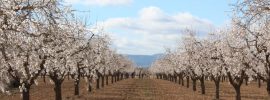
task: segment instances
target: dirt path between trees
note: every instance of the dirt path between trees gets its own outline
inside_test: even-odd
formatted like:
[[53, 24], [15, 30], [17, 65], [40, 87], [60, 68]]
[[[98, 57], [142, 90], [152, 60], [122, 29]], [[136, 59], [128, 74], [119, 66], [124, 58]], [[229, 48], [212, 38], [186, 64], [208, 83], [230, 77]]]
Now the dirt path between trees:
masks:
[[[87, 92], [85, 88], [86, 84], [83, 80], [80, 85], [80, 96], [74, 96], [74, 88], [73, 84], [74, 84], [72, 80], [67, 80], [63, 83], [62, 92], [63, 96], [63, 100], [213, 100], [215, 93], [215, 87], [214, 82], [206, 81], [206, 95], [201, 95], [200, 84], [201, 83], [197, 82], [197, 91], [192, 91], [192, 85], [190, 82], [190, 86], [188, 89], [186, 86], [182, 86], [176, 83], [171, 82], [163, 80], [155, 79], [125, 79], [127, 80], [122, 80], [115, 83], [107, 85], [103, 88], [99, 89], [94, 89], [94, 91], [90, 93]], [[247, 86], [243, 84], [241, 87], [241, 94], [242, 100], [269, 100], [267, 97], [266, 87], [266, 83], [262, 83], [262, 87], [259, 89], [256, 82], [252, 82]], [[30, 93], [30, 100], [54, 100], [54, 96], [53, 85], [49, 83], [44, 83], [40, 81], [39, 86], [32, 86]], [[235, 93], [231, 85], [227, 82], [222, 82], [220, 86], [220, 94], [221, 100], [234, 100]], [[14, 94], [9, 96], [0, 94], [0, 100], [21, 100], [20, 92], [16, 89]]]
[[70, 99], [93, 100], [191, 100], [191, 95], [193, 100], [197, 100], [199, 99], [203, 100], [201, 96], [200, 95], [196, 93], [192, 96], [191, 92], [186, 92], [186, 87], [181, 87], [185, 89], [182, 89], [178, 84], [174, 84], [170, 82], [162, 80], [150, 79], [127, 79], [129, 80], [124, 80], [110, 86], [108, 86], [100, 90], [98, 90], [88, 96], [84, 97], [78, 97], [72, 98]]
[[[197, 82], [197, 91], [192, 91], [192, 85], [190, 82], [190, 86], [188, 89], [186, 86], [182, 86], [176, 83], [173, 83], [168, 81], [155, 79], [127, 79], [106, 87], [102, 89], [94, 91], [94, 92], [87, 96], [71, 98], [71, 100], [126, 100], [214, 100], [215, 90], [213, 82], [207, 82], [206, 87], [206, 94], [201, 96], [200, 91], [200, 84], [201, 83]], [[253, 83], [248, 86], [243, 85], [241, 89], [242, 94], [242, 99], [245, 100], [267, 100], [266, 98], [266, 94], [265, 87], [259, 88], [256, 87], [256, 83]], [[227, 82], [221, 83], [222, 87], [220, 91], [221, 100], [233, 100], [234, 98], [234, 91], [230, 84]]]

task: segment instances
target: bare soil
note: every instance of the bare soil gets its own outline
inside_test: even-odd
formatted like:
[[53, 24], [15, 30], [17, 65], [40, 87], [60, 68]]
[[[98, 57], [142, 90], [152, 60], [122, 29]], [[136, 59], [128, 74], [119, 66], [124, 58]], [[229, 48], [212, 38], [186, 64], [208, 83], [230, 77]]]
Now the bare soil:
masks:
[[[81, 81], [80, 88], [80, 96], [74, 96], [74, 87], [73, 82], [70, 78], [70, 80], [65, 80], [62, 87], [62, 94], [64, 100], [213, 100], [215, 95], [215, 87], [214, 83], [210, 81], [206, 81], [206, 94], [201, 96], [200, 84], [198, 80], [197, 85], [197, 91], [193, 92], [191, 82], [188, 89], [185, 82], [185, 87], [175, 83], [163, 80], [153, 79], [131, 79], [123, 80], [107, 86], [98, 90], [94, 89], [94, 92], [88, 93], [86, 89], [86, 84], [84, 80]], [[247, 87], [244, 83], [241, 88], [241, 94], [242, 100], [267, 100], [269, 99], [267, 95], [266, 88], [266, 84], [262, 82], [262, 87], [259, 89], [256, 82], [252, 82]], [[54, 96], [53, 85], [47, 79], [45, 84], [40, 78], [38, 86], [32, 86], [30, 92], [30, 96], [31, 100], [54, 100]], [[220, 90], [220, 96], [221, 100], [234, 100], [235, 93], [231, 85], [227, 82], [222, 82]], [[12, 95], [8, 95], [0, 94], [0, 100], [20, 100], [21, 98], [20, 93], [18, 89], [14, 89]], [[95, 89], [95, 84], [94, 87]]]

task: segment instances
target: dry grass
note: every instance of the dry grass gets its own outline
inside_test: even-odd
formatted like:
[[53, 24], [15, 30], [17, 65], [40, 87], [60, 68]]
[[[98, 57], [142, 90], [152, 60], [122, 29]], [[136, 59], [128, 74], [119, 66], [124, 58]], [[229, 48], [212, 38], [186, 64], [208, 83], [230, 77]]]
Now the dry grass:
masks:
[[[63, 99], [66, 100], [214, 100], [215, 90], [214, 83], [206, 80], [206, 94], [201, 96], [200, 91], [200, 82], [197, 83], [197, 91], [195, 92], [192, 91], [192, 85], [190, 82], [190, 88], [183, 87], [178, 84], [167, 81], [154, 79], [128, 79], [115, 83], [117, 84], [111, 84], [99, 90], [95, 90], [90, 94], [86, 92], [86, 84], [83, 80], [80, 85], [80, 96], [73, 96], [74, 88], [72, 80], [66, 80], [63, 84], [62, 91]], [[252, 83], [247, 86], [243, 84], [241, 88], [241, 92], [242, 100], [267, 100], [266, 84], [264, 82], [259, 89], [256, 83]], [[33, 86], [30, 92], [30, 96], [31, 100], [53, 100], [54, 96], [53, 85], [48, 82], [44, 84], [40, 79], [39, 86]], [[221, 83], [220, 96], [222, 100], [233, 100], [235, 93], [231, 85], [227, 82]], [[5, 95], [0, 95], [1, 100], [21, 100], [20, 94], [17, 89], [12, 91], [15, 93], [9, 96]]]

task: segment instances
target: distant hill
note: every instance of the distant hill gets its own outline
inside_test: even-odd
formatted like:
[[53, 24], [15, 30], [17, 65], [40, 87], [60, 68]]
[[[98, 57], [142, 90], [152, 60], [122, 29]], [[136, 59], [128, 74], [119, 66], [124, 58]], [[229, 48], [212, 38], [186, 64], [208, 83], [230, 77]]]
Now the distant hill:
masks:
[[129, 59], [133, 61], [137, 66], [146, 67], [150, 67], [153, 62], [162, 56], [162, 54], [156, 54], [152, 55], [126, 55]]

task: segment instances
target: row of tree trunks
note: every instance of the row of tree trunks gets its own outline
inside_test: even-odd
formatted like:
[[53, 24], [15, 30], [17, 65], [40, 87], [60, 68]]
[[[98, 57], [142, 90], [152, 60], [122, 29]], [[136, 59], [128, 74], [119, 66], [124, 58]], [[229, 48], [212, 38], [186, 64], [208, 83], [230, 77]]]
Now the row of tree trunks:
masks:
[[[96, 76], [98, 76], [96, 80], [96, 89], [100, 89], [100, 88], [105, 86], [105, 77], [106, 79], [106, 85], [109, 85], [109, 76], [111, 76], [111, 83], [113, 84], [115, 82], [125, 79], [129, 78], [129, 74], [128, 77], [126, 74], [126, 78], [124, 78], [124, 74], [105, 75], [103, 75], [100, 73]], [[62, 100], [62, 94], [61, 87], [64, 80], [62, 79], [58, 79], [59, 76], [53, 75], [49, 75], [50, 77], [53, 81], [55, 86], [54, 85], [55, 96], [55, 100]], [[76, 76], [77, 78], [75, 79], [75, 74], [74, 76], [70, 75], [74, 78], [74, 95], [79, 95], [80, 87], [79, 88], [80, 80], [81, 76]], [[29, 92], [30, 86], [26, 85], [25, 86], [26, 89], [25, 89], [22, 94], [23, 96], [23, 100], [28, 100], [30, 99]], [[94, 78], [90, 76], [86, 76], [88, 81], [88, 92], [91, 92], [93, 90], [92, 85], [92, 78]], [[42, 75], [43, 79], [45, 76], [46, 75]]]
[[[165, 74], [157, 73], [156, 76], [157, 79], [161, 79], [173, 82], [178, 84], [184, 86], [184, 78], [186, 78], [186, 87], [189, 88], [190, 78], [192, 81], [192, 90], [195, 91], [197, 90], [196, 86], [197, 86], [196, 82], [197, 80], [200, 81], [201, 85], [200, 83], [201, 90], [201, 94], [205, 94], [205, 79], [209, 79], [215, 83], [215, 99], [218, 100], [220, 99], [220, 82], [224, 82], [228, 80], [233, 87], [235, 91], [236, 94], [235, 99], [237, 100], [241, 100], [241, 95], [240, 91], [242, 83], [246, 83], [244, 84], [248, 85], [248, 79], [247, 74], [246, 76], [244, 72], [243, 71], [239, 77], [234, 77], [234, 78], [229, 74], [231, 73], [226, 73], [228, 74], [227, 78], [226, 76], [218, 76], [212, 75], [207, 77], [203, 76], [197, 77], [184, 76], [184, 74], [182, 73], [175, 73], [174, 75], [170, 74]], [[270, 80], [265, 80], [259, 77], [254, 77], [254, 78], [257, 82], [259, 88], [260, 88], [262, 83], [260, 82], [266, 82], [267, 86], [267, 90], [270, 91]], [[177, 80], [178, 78], [178, 82]], [[269, 93], [270, 95], [270, 92]]]
[[[96, 89], [99, 89], [105, 87], [105, 83], [107, 85], [109, 85], [109, 77], [111, 77], [111, 84], [113, 84], [118, 81], [125, 80], [123, 79], [128, 79], [129, 77], [129, 73], [128, 75], [120, 73], [114, 73], [116, 74], [106, 75], [98, 74], [98, 76], [96, 80]], [[89, 88], [91, 87], [90, 85]], [[90, 90], [92, 90], [91, 88]]]
[[[168, 74], [169, 75], [163, 74], [158, 74], [160, 73], [156, 74], [156, 78], [159, 79], [167, 80], [172, 82], [177, 83], [180, 85], [184, 86], [184, 75], [183, 73], [177, 74], [176, 72], [174, 75]], [[197, 89], [196, 87], [197, 83], [196, 85], [197, 80], [199, 80], [201, 84], [200, 83], [201, 89], [201, 94], [205, 94], [206, 93], [205, 90], [205, 77], [204, 75], [200, 77], [191, 77], [191, 78], [188, 76], [185, 77], [186, 78], [187, 86], [186, 84], [187, 88], [189, 88], [190, 78], [192, 81], [192, 87], [193, 91], [196, 91]]]

